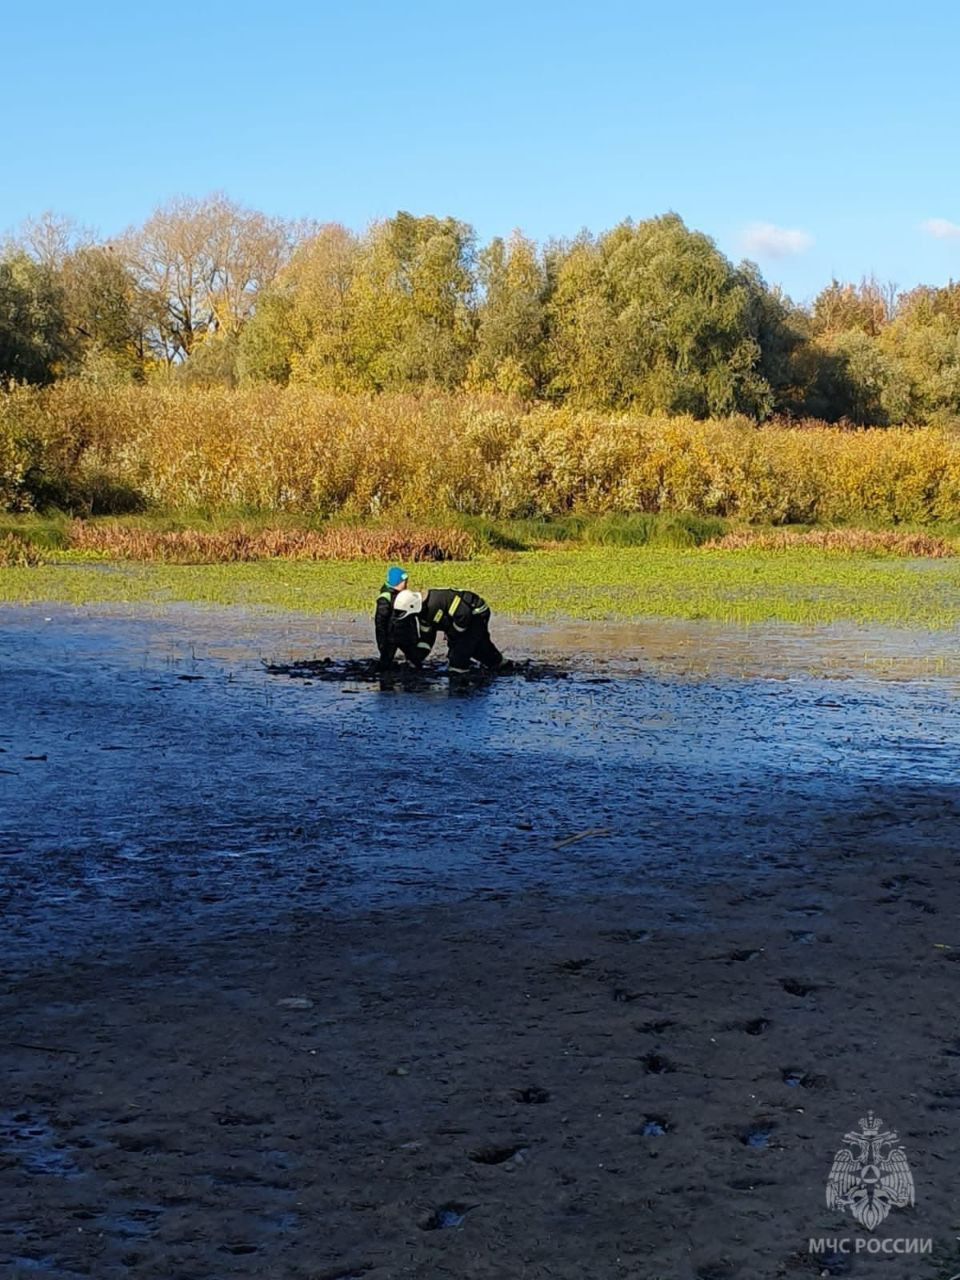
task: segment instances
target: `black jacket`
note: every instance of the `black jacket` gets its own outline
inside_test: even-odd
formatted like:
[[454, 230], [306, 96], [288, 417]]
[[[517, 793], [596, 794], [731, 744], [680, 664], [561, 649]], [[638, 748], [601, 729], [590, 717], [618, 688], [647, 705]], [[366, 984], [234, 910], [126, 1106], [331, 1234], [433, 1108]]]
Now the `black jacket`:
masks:
[[488, 617], [489, 607], [482, 597], [471, 591], [460, 589], [434, 589], [427, 592], [424, 598], [420, 615], [421, 622], [429, 627], [446, 632], [465, 632], [475, 618]]
[[489, 618], [489, 607], [479, 594], [461, 589], [432, 589], [425, 594], [420, 613], [408, 615], [405, 619], [394, 619], [390, 628], [390, 639], [395, 648], [399, 646], [408, 660], [418, 665], [422, 664], [432, 648], [440, 631], [453, 635], [466, 632], [473, 621]]
[[375, 612], [375, 635], [381, 663], [386, 666], [393, 660], [398, 643], [391, 638], [393, 615], [393, 603], [397, 591], [385, 582], [381, 587], [376, 603]]

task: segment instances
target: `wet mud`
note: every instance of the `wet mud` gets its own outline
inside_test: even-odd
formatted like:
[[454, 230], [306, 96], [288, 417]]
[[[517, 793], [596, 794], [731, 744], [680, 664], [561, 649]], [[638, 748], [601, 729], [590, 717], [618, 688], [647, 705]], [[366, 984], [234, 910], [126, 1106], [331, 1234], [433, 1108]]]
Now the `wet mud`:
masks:
[[[598, 1277], [814, 1276], [849, 1261], [851, 1275], [946, 1278], [960, 1271], [953, 1224], [960, 1157], [957, 1008], [960, 979], [960, 690], [947, 640], [897, 643], [891, 633], [809, 636], [805, 666], [793, 635], [768, 635], [772, 659], [756, 651], [764, 633], [681, 632], [569, 645], [545, 628], [503, 628], [521, 670], [457, 694], [433, 668], [414, 686], [382, 687], [352, 626], [217, 610], [102, 613], [56, 608], [0, 611], [0, 900], [4, 933], [0, 993], [0, 1273], [5, 1277], [179, 1278]], [[902, 1136], [916, 1181], [917, 1207], [893, 1212], [876, 1236], [933, 1238], [934, 1257], [811, 1256], [808, 1238], [857, 1235], [853, 1221], [826, 1207], [823, 1190], [837, 1146], [871, 1107]]]
[[416, 692], [452, 682], [455, 688], [463, 689], [484, 687], [493, 681], [509, 679], [529, 682], [552, 681], [566, 678], [570, 673], [559, 664], [530, 660], [507, 660], [502, 668], [492, 672], [475, 663], [470, 671], [451, 675], [442, 662], [430, 661], [418, 667], [400, 660], [387, 669], [381, 669], [376, 659], [322, 657], [283, 663], [265, 661], [263, 665], [267, 674], [320, 683], [375, 685], [385, 691], [396, 689]]

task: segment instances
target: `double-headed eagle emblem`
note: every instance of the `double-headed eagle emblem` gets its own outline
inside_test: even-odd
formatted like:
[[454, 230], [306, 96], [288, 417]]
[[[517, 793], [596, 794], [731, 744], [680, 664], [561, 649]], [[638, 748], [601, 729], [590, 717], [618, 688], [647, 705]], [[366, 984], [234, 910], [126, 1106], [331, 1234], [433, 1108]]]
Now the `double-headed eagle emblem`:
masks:
[[871, 1112], [859, 1121], [861, 1133], [849, 1132], [844, 1135], [844, 1145], [837, 1152], [827, 1181], [826, 1202], [828, 1207], [848, 1211], [862, 1226], [871, 1231], [884, 1221], [892, 1208], [901, 1208], [915, 1203], [914, 1183], [905, 1152], [896, 1132], [885, 1129], [882, 1120]]

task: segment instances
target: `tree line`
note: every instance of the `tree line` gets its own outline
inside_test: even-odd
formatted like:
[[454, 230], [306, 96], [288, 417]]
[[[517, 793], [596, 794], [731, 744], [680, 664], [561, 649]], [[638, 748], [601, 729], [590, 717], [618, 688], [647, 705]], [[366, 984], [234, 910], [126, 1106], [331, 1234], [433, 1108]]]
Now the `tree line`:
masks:
[[871, 279], [855, 284], [832, 280], [809, 307], [800, 307], [765, 281], [752, 262], [734, 263], [674, 213], [540, 246], [519, 232], [481, 246], [468, 223], [401, 212], [358, 234], [340, 225], [275, 219], [215, 195], [169, 202], [138, 227], [107, 243], [51, 214], [26, 224], [0, 251], [0, 383], [42, 384], [69, 377], [105, 384], [173, 379], [188, 385], [289, 384], [347, 393], [431, 389], [495, 392], [555, 404], [705, 418], [740, 413], [756, 419], [811, 417], [869, 425], [948, 422], [960, 417], [960, 284], [900, 291]]

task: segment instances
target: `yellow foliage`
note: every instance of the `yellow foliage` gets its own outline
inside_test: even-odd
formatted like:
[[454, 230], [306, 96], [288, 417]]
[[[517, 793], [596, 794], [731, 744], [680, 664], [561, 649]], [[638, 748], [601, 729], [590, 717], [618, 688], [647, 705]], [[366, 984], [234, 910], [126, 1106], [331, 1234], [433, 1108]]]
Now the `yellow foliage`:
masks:
[[0, 535], [0, 567], [32, 567], [43, 563], [42, 553], [28, 541], [13, 534]]
[[16, 388], [0, 397], [0, 460], [15, 448], [50, 480], [81, 490], [97, 476], [164, 508], [226, 508], [367, 516], [383, 513], [421, 518], [445, 510], [504, 518], [567, 513], [686, 511], [767, 523], [802, 521], [844, 522], [866, 515], [882, 520], [919, 522], [960, 518], [960, 436], [939, 428], [844, 429], [820, 424], [758, 426], [743, 417], [709, 421], [534, 406], [507, 397], [439, 393], [366, 395], [333, 394], [307, 386], [262, 384], [239, 388], [183, 388], [172, 383], [104, 387], [68, 380], [43, 389]]

